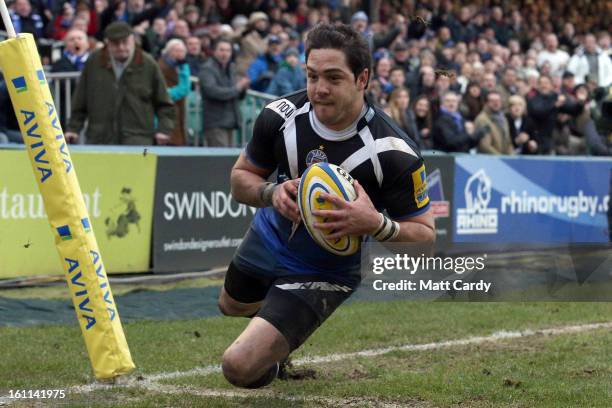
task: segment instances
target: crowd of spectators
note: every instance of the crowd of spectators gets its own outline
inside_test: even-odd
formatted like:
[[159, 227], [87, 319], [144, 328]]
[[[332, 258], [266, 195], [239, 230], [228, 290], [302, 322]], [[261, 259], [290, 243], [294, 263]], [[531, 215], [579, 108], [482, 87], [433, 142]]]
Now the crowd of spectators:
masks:
[[[490, 154], [612, 154], [611, 104], [612, 64], [611, 36], [612, 18], [609, 2], [581, 0], [541, 0], [453, 2], [449, 0], [402, 1], [316, 0], [85, 0], [15, 0], [9, 5], [16, 31], [32, 33], [37, 39], [52, 39], [65, 42], [61, 59], [52, 62], [45, 54], [42, 59], [55, 71], [82, 71], [90, 55], [105, 45], [105, 29], [117, 20], [131, 25], [138, 47], [158, 61], [178, 118], [166, 144], [186, 144], [184, 116], [185, 89], [191, 86], [185, 78], [199, 78], [203, 104], [203, 127], [208, 145], [225, 146], [232, 143], [231, 131], [238, 126], [240, 113], [237, 105], [247, 88], [279, 96], [305, 87], [304, 39], [309, 29], [321, 21], [350, 24], [368, 39], [375, 61], [368, 90], [368, 99], [383, 108], [421, 148], [457, 152], [475, 151]], [[0, 142], [8, 120], [0, 116]]]

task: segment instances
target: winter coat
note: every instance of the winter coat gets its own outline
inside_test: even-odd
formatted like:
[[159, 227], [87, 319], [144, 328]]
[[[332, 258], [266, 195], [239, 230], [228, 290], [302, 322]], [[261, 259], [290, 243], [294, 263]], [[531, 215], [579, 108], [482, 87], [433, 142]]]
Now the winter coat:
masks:
[[238, 128], [241, 119], [239, 107], [239, 101], [244, 95], [244, 91], [241, 92], [236, 86], [235, 71], [233, 63], [224, 69], [213, 56], [202, 67], [199, 75], [202, 98], [203, 122], [203, 129], [206, 130], [217, 128], [228, 129], [234, 129]]
[[557, 113], [567, 113], [571, 115], [578, 115], [584, 106], [569, 99], [560, 107], [556, 107], [555, 104], [559, 95], [555, 93], [543, 94], [537, 91], [535, 95], [527, 100], [527, 110], [529, 117], [534, 121], [534, 132], [533, 137], [538, 144], [538, 153], [543, 154], [550, 154], [553, 148], [552, 141], [552, 135], [557, 117]]
[[487, 107], [476, 117], [475, 124], [477, 128], [488, 128], [488, 130], [480, 141], [478, 147], [478, 151], [481, 153], [501, 155], [503, 154], [508, 155], [514, 154], [514, 150], [510, 134], [509, 125], [505, 116], [501, 113], [501, 117], [503, 124], [500, 126], [493, 118], [492, 113]]
[[[587, 75], [590, 73], [590, 68], [587, 56], [584, 54], [584, 50], [579, 49], [577, 53], [572, 56], [568, 64], [567, 69], [575, 75], [575, 83], [580, 84], [584, 83]], [[612, 84], [612, 62], [607, 54], [598, 51], [597, 57], [598, 61], [598, 75], [599, 79], [598, 84], [599, 87], [606, 87]]]
[[174, 127], [175, 111], [167, 91], [167, 87], [159, 67], [153, 59], [139, 48], [135, 50], [132, 60], [126, 68], [118, 81], [115, 76], [108, 51], [106, 47], [91, 54], [82, 73], [72, 101], [72, 115], [67, 127], [68, 131], [79, 132], [88, 119], [86, 138], [88, 144], [113, 144], [152, 145], [157, 131], [169, 135]]
[[185, 113], [186, 115], [185, 100], [186, 96], [189, 94], [191, 86], [189, 65], [185, 63], [178, 68], [170, 65], [162, 57], [159, 61], [159, 65], [167, 85], [170, 97], [175, 107], [176, 115], [175, 126], [170, 135], [171, 137], [169, 144], [178, 146], [186, 144]]
[[303, 88], [306, 86], [306, 77], [303, 69], [299, 66], [293, 67], [282, 61], [279, 69], [276, 73], [266, 91], [266, 93], [278, 96], [285, 95], [294, 92]]

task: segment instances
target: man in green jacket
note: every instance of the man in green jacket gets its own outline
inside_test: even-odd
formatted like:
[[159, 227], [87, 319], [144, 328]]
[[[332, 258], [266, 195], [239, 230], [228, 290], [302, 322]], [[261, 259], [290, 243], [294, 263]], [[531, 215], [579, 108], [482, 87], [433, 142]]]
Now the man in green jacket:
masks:
[[91, 144], [119, 144], [138, 145], [167, 144], [175, 122], [175, 110], [168, 94], [166, 84], [159, 67], [153, 59], [136, 46], [131, 26], [123, 22], [116, 22], [109, 25], [105, 31], [106, 47], [93, 53], [89, 58], [83, 71], [72, 101], [72, 113], [65, 136], [70, 143], [78, 140], [78, 134], [87, 119], [86, 143]]

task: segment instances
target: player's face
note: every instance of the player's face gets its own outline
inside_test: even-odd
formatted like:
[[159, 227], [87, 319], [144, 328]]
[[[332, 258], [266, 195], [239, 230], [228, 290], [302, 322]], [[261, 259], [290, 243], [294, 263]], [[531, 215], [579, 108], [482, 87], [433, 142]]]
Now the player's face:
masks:
[[314, 49], [309, 54], [307, 65], [307, 93], [317, 118], [325, 125], [333, 130], [342, 130], [349, 126], [357, 117], [363, 104], [364, 92], [368, 76], [367, 68], [356, 78], [347, 64], [343, 51], [333, 49]]

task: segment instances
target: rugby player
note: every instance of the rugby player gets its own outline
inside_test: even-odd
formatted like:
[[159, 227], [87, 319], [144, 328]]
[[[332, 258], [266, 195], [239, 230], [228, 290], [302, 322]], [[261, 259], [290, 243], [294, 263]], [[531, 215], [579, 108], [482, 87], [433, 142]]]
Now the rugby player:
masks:
[[[238, 201], [259, 208], [241, 246], [237, 250], [228, 269], [218, 306], [224, 315], [252, 317], [247, 327], [225, 351], [222, 364], [223, 374], [230, 383], [244, 388], [257, 388], [269, 384], [277, 375], [280, 362], [301, 345], [360, 284], [360, 254], [338, 256], [326, 251], [311, 239], [304, 226], [292, 227], [301, 221], [296, 200], [299, 177], [310, 164], [320, 160], [339, 165], [353, 176], [358, 197], [354, 202], [348, 202], [330, 195], [322, 196], [334, 204], [336, 209], [317, 212], [327, 220], [314, 227], [332, 231], [329, 238], [351, 235], [369, 236], [380, 241], [415, 242], [432, 242], [436, 235], [425, 184], [425, 170], [423, 160], [415, 144], [380, 110], [367, 101], [364, 94], [371, 75], [371, 53], [364, 37], [348, 26], [320, 24], [309, 33], [306, 44], [307, 88], [267, 104], [256, 120], [252, 139], [233, 167], [231, 175], [232, 196]], [[267, 178], [277, 170], [277, 183], [268, 183]]]

